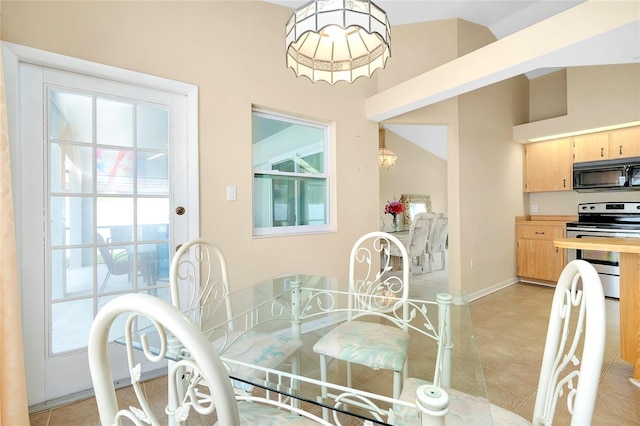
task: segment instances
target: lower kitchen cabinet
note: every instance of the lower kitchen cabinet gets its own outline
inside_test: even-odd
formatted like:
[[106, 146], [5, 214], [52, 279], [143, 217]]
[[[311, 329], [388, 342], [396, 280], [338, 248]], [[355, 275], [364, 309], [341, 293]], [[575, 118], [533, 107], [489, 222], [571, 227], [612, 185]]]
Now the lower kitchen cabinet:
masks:
[[551, 223], [543, 221], [524, 221], [516, 223], [517, 255], [516, 253], [517, 267], [516, 274], [523, 280], [539, 281], [551, 284], [556, 283], [566, 263], [565, 250], [556, 248], [553, 243], [554, 239], [565, 238], [566, 223]]

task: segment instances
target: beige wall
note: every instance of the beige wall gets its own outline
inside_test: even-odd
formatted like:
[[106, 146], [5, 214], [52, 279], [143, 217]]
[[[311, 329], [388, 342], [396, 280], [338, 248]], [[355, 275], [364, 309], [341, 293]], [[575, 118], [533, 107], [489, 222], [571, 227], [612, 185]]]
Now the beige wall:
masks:
[[616, 65], [573, 67], [566, 69], [566, 115], [534, 121], [544, 109], [558, 111], [565, 106], [557, 104], [560, 100], [540, 95], [542, 91], [555, 90], [554, 83], [532, 85], [530, 89], [535, 91], [532, 95], [532, 109], [534, 113], [525, 123], [514, 127], [513, 132], [514, 140], [526, 143], [533, 138], [549, 137], [566, 133], [587, 131], [591, 129], [640, 121], [640, 64], [620, 64]]
[[522, 146], [511, 139], [511, 126], [526, 116], [528, 83], [526, 77], [520, 76], [459, 96], [459, 144], [461, 234], [461, 279], [466, 292], [473, 294], [491, 286], [510, 283], [515, 275], [514, 217], [523, 214], [522, 173]]
[[[353, 84], [311, 84], [308, 80], [297, 78], [284, 64], [284, 24], [291, 13], [290, 9], [260, 1], [246, 2], [19, 2], [3, 1], [2, 40], [105, 64], [195, 84], [199, 87], [199, 117], [201, 236], [217, 241], [228, 258], [232, 286], [239, 288], [278, 273], [293, 272], [346, 275], [350, 246], [361, 234], [379, 228], [379, 203], [377, 153], [378, 125], [364, 118], [364, 100], [374, 92], [375, 80], [361, 79]], [[337, 180], [337, 232], [321, 235], [252, 239], [251, 191], [252, 185], [250, 121], [252, 103], [335, 123], [334, 166], [333, 178]], [[237, 201], [226, 201], [226, 185], [237, 185]]]
[[378, 73], [379, 91], [387, 89], [454, 59], [458, 57], [457, 42], [458, 20], [454, 19], [440, 21], [402, 25], [392, 27], [392, 55], [385, 70]]
[[566, 68], [529, 80], [529, 122], [532, 122], [546, 119], [563, 116], [567, 114], [567, 73]]
[[584, 120], [589, 120], [596, 123], [605, 122], [612, 124], [623, 122], [640, 120], [640, 64], [622, 64], [618, 65], [575, 67], [567, 69], [567, 105], [568, 115]]

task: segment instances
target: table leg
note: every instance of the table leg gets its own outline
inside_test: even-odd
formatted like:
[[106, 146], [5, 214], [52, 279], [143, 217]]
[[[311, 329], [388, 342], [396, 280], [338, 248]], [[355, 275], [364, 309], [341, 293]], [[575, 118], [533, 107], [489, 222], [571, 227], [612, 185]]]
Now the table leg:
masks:
[[[301, 286], [302, 282], [298, 280], [290, 280], [291, 290], [291, 301], [292, 317], [291, 321], [292, 331], [292, 338], [299, 340], [301, 339], [301, 302]], [[292, 358], [291, 369], [293, 374], [297, 376], [300, 372], [300, 351], [297, 351]], [[292, 378], [291, 386], [296, 390], [298, 387], [298, 381], [294, 378]], [[296, 398], [292, 403], [295, 408], [298, 408], [298, 401]]]

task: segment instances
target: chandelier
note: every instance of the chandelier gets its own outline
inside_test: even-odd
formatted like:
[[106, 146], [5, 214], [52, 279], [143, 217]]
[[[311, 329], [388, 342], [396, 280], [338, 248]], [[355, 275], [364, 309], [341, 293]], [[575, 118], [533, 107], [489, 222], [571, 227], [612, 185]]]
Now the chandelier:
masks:
[[390, 150], [386, 149], [386, 143], [385, 139], [386, 135], [386, 131], [380, 123], [379, 128], [379, 167], [384, 170], [388, 170], [394, 166], [397, 159], [397, 156]]
[[385, 12], [369, 0], [313, 0], [298, 8], [289, 19], [286, 25], [286, 66], [292, 68], [298, 77], [305, 76], [313, 82], [325, 81], [332, 85], [339, 81], [353, 82], [360, 77], [370, 77], [378, 68], [384, 68], [390, 55], [390, 25]]

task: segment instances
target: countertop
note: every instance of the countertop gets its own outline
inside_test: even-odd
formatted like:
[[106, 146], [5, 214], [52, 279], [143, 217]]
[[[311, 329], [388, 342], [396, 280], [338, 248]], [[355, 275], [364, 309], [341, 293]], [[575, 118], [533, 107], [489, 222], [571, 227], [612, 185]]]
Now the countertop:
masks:
[[640, 239], [632, 238], [563, 238], [563, 239], [554, 239], [554, 245], [559, 248], [592, 250], [609, 251], [613, 251], [623, 253], [636, 253], [640, 254]]

